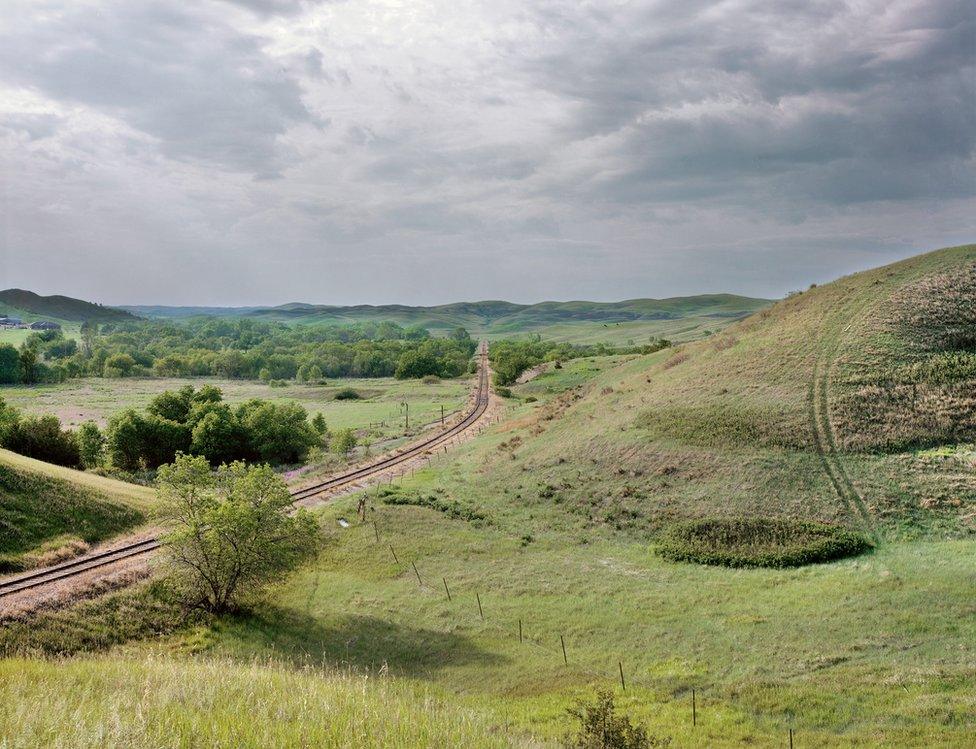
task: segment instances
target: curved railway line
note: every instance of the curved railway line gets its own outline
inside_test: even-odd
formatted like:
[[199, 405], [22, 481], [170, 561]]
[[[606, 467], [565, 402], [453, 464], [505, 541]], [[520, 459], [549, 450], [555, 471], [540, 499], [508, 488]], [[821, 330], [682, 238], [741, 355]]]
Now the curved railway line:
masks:
[[[487, 409], [489, 402], [487, 343], [481, 342], [479, 352], [478, 380], [473, 406], [459, 422], [397, 452], [383, 456], [368, 464], [291, 492], [294, 504], [353, 484], [419, 457], [427, 456], [432, 449], [446, 444], [478, 422]], [[160, 547], [161, 543], [157, 537], [149, 537], [111, 549], [77, 558], [0, 581], [0, 598], [29, 590], [40, 588], [133, 557], [149, 553]]]

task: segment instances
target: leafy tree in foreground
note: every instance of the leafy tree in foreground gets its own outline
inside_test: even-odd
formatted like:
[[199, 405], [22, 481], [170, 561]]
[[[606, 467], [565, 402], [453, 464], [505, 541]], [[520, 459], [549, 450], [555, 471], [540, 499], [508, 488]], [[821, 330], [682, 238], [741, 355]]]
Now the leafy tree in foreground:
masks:
[[267, 466], [249, 467], [240, 462], [220, 467], [215, 475], [203, 456], [178, 455], [174, 464], [160, 467], [157, 482], [159, 498], [158, 518], [170, 528], [163, 538], [169, 571], [179, 596], [185, 605], [217, 613], [231, 610], [314, 551], [320, 539], [319, 528], [312, 517], [303, 510], [290, 516], [291, 499], [284, 482]]

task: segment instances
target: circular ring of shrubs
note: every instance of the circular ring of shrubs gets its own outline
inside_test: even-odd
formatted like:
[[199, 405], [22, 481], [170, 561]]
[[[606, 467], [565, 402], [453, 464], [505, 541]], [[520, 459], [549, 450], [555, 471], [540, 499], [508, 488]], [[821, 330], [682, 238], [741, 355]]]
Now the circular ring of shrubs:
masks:
[[656, 552], [667, 560], [733, 567], [751, 567], [784, 568], [831, 561], [860, 554], [874, 547], [864, 534], [835, 526], [812, 521], [769, 518], [708, 518], [677, 523], [666, 530]]

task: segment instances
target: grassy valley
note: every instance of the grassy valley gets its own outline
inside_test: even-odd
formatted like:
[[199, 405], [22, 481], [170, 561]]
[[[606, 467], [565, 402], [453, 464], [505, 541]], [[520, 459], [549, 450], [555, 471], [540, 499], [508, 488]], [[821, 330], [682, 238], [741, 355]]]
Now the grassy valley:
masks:
[[[976, 245], [937, 251], [794, 295], [707, 338], [653, 353], [576, 358], [513, 387], [501, 420], [482, 436], [434, 459], [429, 468], [368, 492], [368, 522], [344, 527], [360, 497], [346, 498], [317, 511], [329, 541], [321, 554], [238, 615], [186, 623], [148, 621], [118, 639], [86, 636], [148, 590], [129, 591], [39, 620], [2, 641], [7, 655], [54, 641], [54, 652], [108, 651], [76, 656], [60, 674], [45, 661], [7, 662], [18, 697], [5, 703], [7, 726], [19, 721], [40, 738], [53, 729], [43, 716], [26, 717], [28, 699], [53, 699], [81, 718], [85, 736], [110, 736], [117, 743], [146, 744], [192, 733], [214, 744], [340, 745], [350, 735], [364, 745], [557, 745], [573, 726], [565, 708], [599, 688], [614, 690], [620, 708], [670, 746], [784, 746], [793, 728], [797, 746], [968, 746], [976, 726], [976, 619], [971, 592], [976, 581], [976, 431], [972, 419]], [[676, 523], [768, 519], [815, 534], [814, 521], [871, 541], [846, 559], [786, 568], [735, 568], [670, 561], [659, 553]], [[185, 698], [164, 709], [158, 701], [178, 684]], [[141, 709], [132, 697], [143, 689], [153, 695]], [[244, 713], [279, 717], [243, 723]], [[203, 726], [200, 703], [217, 717]]]

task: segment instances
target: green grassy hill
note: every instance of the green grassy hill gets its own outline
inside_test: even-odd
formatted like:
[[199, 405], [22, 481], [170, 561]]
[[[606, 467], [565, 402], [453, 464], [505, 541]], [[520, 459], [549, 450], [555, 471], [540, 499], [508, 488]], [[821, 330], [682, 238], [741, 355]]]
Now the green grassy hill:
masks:
[[94, 544], [131, 529], [143, 521], [152, 502], [153, 493], [150, 489], [45, 463], [0, 449], [0, 572], [10, 572], [72, 556]]
[[61, 322], [81, 322], [87, 320], [97, 322], [110, 322], [136, 319], [134, 315], [126, 311], [60, 295], [42, 296], [30, 291], [19, 289], [0, 290], [0, 313], [19, 317], [27, 321], [41, 318]]
[[[734, 324], [710, 338], [647, 356], [580, 358], [515, 388], [502, 419], [481, 437], [433, 459], [430, 468], [369, 493], [369, 522], [342, 529], [337, 519], [354, 517], [355, 495], [319, 510], [331, 539], [321, 557], [290, 577], [245, 615], [172, 632], [162, 643], [167, 652], [193, 652], [192, 667], [206, 670], [210, 663], [265, 664], [273, 673], [304, 674], [311, 663], [345, 667], [365, 681], [392, 675], [399, 690], [432, 690], [491, 733], [467, 738], [468, 746], [519, 745], [525, 735], [554, 747], [572, 726], [565, 709], [600, 688], [614, 690], [622, 710], [674, 747], [785, 746], [793, 728], [796, 746], [968, 746], [976, 730], [976, 623], [972, 594], [976, 571], [976, 434], [971, 415], [976, 245], [938, 251], [806, 291]], [[713, 516], [820, 520], [863, 531], [877, 542], [873, 552], [844, 560], [789, 569], [733, 569], [667, 561], [654, 552], [664, 530], [677, 520]], [[98, 705], [114, 700], [122, 726], [136, 725], [135, 742], [158, 736], [132, 702], [132, 680], [52, 675], [55, 685], [75, 684]], [[207, 681], [207, 693], [238, 722], [247, 721], [237, 677]], [[159, 658], [163, 675], [177, 667], [153, 645], [127, 645], [124, 657]], [[67, 630], [56, 617], [33, 625], [35, 642]], [[114, 605], [105, 601], [74, 617], [97, 619]], [[371, 693], [356, 697], [356, 711], [375, 704]], [[437, 745], [423, 737], [409, 737], [403, 746]], [[302, 743], [283, 731], [283, 746]], [[239, 743], [269, 743], [268, 735]]]
[[405, 326], [420, 325], [436, 333], [445, 333], [460, 325], [479, 337], [497, 338], [515, 335], [538, 333], [548, 338], [578, 342], [605, 342], [622, 344], [628, 341], [646, 342], [649, 337], [669, 337], [675, 340], [686, 340], [719, 329], [768, 305], [770, 301], [727, 294], [711, 294], [658, 300], [640, 299], [609, 303], [580, 301], [552, 302], [524, 305], [501, 301], [464, 302], [430, 307], [414, 307], [403, 305], [363, 305], [347, 307], [294, 303], [266, 309], [246, 308], [204, 308], [126, 307], [137, 314], [158, 317], [187, 317], [190, 313], [223, 316], [249, 316], [306, 324], [348, 324], [360, 322], [389, 320]]

